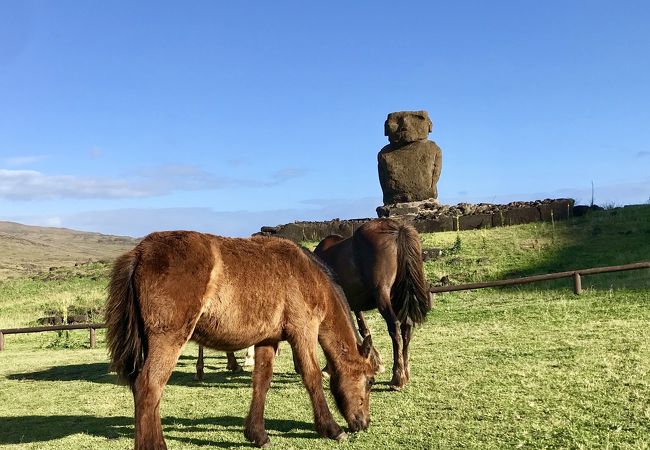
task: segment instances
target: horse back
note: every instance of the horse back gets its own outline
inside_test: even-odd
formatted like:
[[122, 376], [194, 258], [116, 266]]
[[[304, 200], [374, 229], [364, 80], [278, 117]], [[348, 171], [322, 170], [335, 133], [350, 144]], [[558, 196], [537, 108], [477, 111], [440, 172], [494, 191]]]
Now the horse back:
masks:
[[194, 232], [177, 231], [157, 233], [147, 236], [136, 249], [139, 256], [136, 279], [140, 293], [142, 314], [146, 326], [157, 332], [173, 329], [193, 332], [194, 339], [210, 347], [225, 350], [235, 350], [267, 340], [274, 341], [281, 340], [286, 330], [287, 311], [291, 311], [295, 320], [312, 321], [316, 312], [325, 311], [321, 289], [327, 276], [316, 268], [295, 244], [279, 238], [259, 238], [247, 239], [227, 238]]

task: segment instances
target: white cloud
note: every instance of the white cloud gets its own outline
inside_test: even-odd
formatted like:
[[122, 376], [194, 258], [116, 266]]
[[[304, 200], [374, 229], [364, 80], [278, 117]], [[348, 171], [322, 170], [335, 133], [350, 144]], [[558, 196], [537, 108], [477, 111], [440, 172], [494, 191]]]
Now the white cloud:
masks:
[[192, 165], [176, 164], [144, 169], [123, 178], [107, 177], [87, 177], [71, 175], [49, 175], [33, 170], [20, 170], [0, 169], [0, 198], [11, 200], [30, 200], [100, 198], [136, 198], [166, 195], [175, 191], [191, 191], [220, 189], [232, 187], [250, 188], [275, 186], [306, 173], [299, 169], [287, 169], [273, 173], [267, 180], [251, 180], [217, 176]]
[[42, 224], [45, 226], [52, 227], [61, 227], [63, 222], [61, 217], [55, 216], [51, 216], [53, 217], [47, 217], [43, 218]]
[[0, 198], [12, 200], [53, 199], [64, 198], [110, 198], [141, 197], [155, 194], [155, 192], [145, 186], [139, 186], [126, 180], [116, 179], [105, 177], [81, 177], [65, 175], [46, 175], [40, 172], [31, 170], [10, 170], [0, 169]]
[[22, 156], [8, 157], [3, 159], [4, 164], [10, 167], [21, 167], [35, 163], [43, 160], [48, 157], [44, 155], [29, 155], [27, 156]]
[[281, 184], [289, 180], [303, 176], [308, 173], [308, 170], [296, 168], [288, 168], [281, 170], [277, 171], [271, 174], [271, 181], [263, 182], [263, 186], [272, 186]]

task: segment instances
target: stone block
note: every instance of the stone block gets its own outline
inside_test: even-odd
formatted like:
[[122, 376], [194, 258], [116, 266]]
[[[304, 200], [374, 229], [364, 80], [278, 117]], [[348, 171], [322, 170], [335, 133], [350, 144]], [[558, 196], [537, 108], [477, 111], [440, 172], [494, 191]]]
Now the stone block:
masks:
[[420, 233], [428, 233], [435, 232], [450, 231], [454, 230], [454, 219], [450, 217], [441, 217], [434, 219], [417, 219], [412, 222], [412, 224], [416, 229]]
[[460, 228], [460, 230], [464, 230], [484, 228], [489, 228], [493, 226], [492, 221], [493, 219], [491, 214], [474, 214], [476, 215], [460, 216], [458, 220], [458, 225]]
[[504, 213], [505, 219], [505, 225], [512, 225], [525, 224], [535, 222], [539, 222], [541, 218], [540, 211], [535, 207], [522, 207], [508, 210]]
[[551, 221], [551, 213], [554, 220], [565, 220], [572, 216], [574, 201], [573, 199], [556, 199], [558, 200], [549, 201], [540, 205], [539, 208], [541, 216], [541, 220], [549, 222]]

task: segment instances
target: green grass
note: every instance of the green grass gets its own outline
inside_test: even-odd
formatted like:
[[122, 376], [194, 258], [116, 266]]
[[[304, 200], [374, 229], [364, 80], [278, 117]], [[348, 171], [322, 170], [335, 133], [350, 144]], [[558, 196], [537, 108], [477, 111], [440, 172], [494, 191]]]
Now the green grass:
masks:
[[[427, 322], [415, 332], [411, 354], [412, 380], [400, 394], [388, 390], [389, 372], [380, 375], [371, 399], [372, 423], [368, 431], [351, 437], [347, 442], [336, 443], [316, 437], [307, 394], [292, 369], [289, 348], [283, 343], [267, 402], [266, 423], [274, 448], [353, 449], [382, 448], [460, 448], [483, 449], [520, 448], [599, 448], [650, 449], [650, 316], [648, 270], [586, 278], [583, 296], [573, 296], [569, 281], [523, 286], [500, 290], [479, 290], [438, 295]], [[0, 353], [0, 449], [127, 449], [133, 446], [133, 401], [127, 388], [115, 384], [115, 375], [109, 374], [103, 332], [98, 332], [99, 348], [89, 350], [87, 331], [72, 331], [63, 346], [57, 333], [6, 336], [6, 351]], [[426, 264], [431, 281], [448, 274], [454, 283], [648, 260], [650, 209], [608, 211], [565, 223], [529, 225], [459, 233], [461, 246], [452, 252], [457, 232], [422, 236], [426, 245], [446, 249], [443, 258]], [[251, 396], [249, 371], [233, 375], [225, 371], [225, 355], [209, 351], [204, 383], [193, 382], [196, 347], [191, 343], [185, 350], [166, 389], [162, 403], [163, 428], [169, 448], [250, 448], [241, 431]], [[103, 300], [107, 267], [97, 266], [86, 271], [0, 282], [0, 328], [33, 325], [36, 319], [62, 302], [61, 297], [92, 307]], [[390, 369], [390, 344], [383, 321], [375, 312], [368, 315], [376, 344]]]
[[[412, 381], [402, 393], [388, 392], [389, 373], [382, 374], [372, 395], [372, 423], [370, 429], [339, 445], [317, 438], [313, 428], [308, 398], [297, 376], [293, 374], [287, 345], [277, 360], [274, 381], [267, 402], [267, 429], [276, 448], [422, 448], [647, 448], [650, 431], [650, 344], [647, 334], [650, 316], [646, 292], [624, 291], [615, 293], [590, 291], [578, 298], [566, 291], [491, 291], [441, 295], [426, 324], [417, 331], [412, 344]], [[17, 342], [9, 335], [7, 351], [0, 354], [0, 404], [6, 405], [0, 413], [0, 448], [73, 448], [120, 449], [132, 446], [132, 399], [126, 388], [115, 384], [115, 376], [108, 373], [105, 349], [40, 350], [30, 342]], [[225, 358], [219, 353], [208, 352], [206, 381], [201, 384], [192, 380], [196, 349], [192, 344], [186, 350], [165, 392], [162, 407], [164, 429], [170, 448], [199, 448], [209, 444], [224, 448], [247, 446], [241, 430], [250, 399], [250, 372], [231, 375], [225, 371]], [[371, 313], [370, 323], [375, 332], [375, 340], [386, 361], [391, 349], [380, 317]]]
[[[595, 267], [616, 265], [650, 260], [650, 206], [613, 209], [594, 213], [587, 216], [553, 224], [544, 222], [524, 225], [457, 232], [434, 233], [423, 236], [423, 247], [428, 248], [434, 247], [443, 249], [443, 255], [439, 260], [427, 262], [425, 266], [428, 278], [434, 282], [446, 275], [455, 284], [501, 279]], [[583, 281], [583, 287], [611, 288], [650, 288], [650, 271], [632, 271], [605, 275], [587, 276]], [[562, 285], [571, 286], [568, 281], [549, 283], [543, 286], [556, 287]], [[460, 241], [460, 250], [456, 250], [456, 242]]]
[[[110, 265], [102, 263], [93, 263], [73, 268], [60, 268], [27, 278], [0, 280], [0, 329], [30, 326], [35, 326], [39, 318], [56, 313], [60, 313], [66, 308], [80, 310], [96, 310], [102, 308], [106, 297], [105, 291], [108, 280]], [[97, 321], [102, 321], [102, 317], [96, 317]]]

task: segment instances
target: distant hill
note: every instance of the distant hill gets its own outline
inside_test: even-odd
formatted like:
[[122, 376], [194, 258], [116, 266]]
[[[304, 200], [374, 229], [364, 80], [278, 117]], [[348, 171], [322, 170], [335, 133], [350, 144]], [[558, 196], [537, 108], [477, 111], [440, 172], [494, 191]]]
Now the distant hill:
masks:
[[109, 235], [58, 228], [30, 226], [11, 222], [0, 221], [0, 279], [33, 274], [47, 270], [51, 267], [73, 266], [77, 263], [83, 263], [91, 261], [111, 260], [133, 247], [139, 241], [135, 238]]

